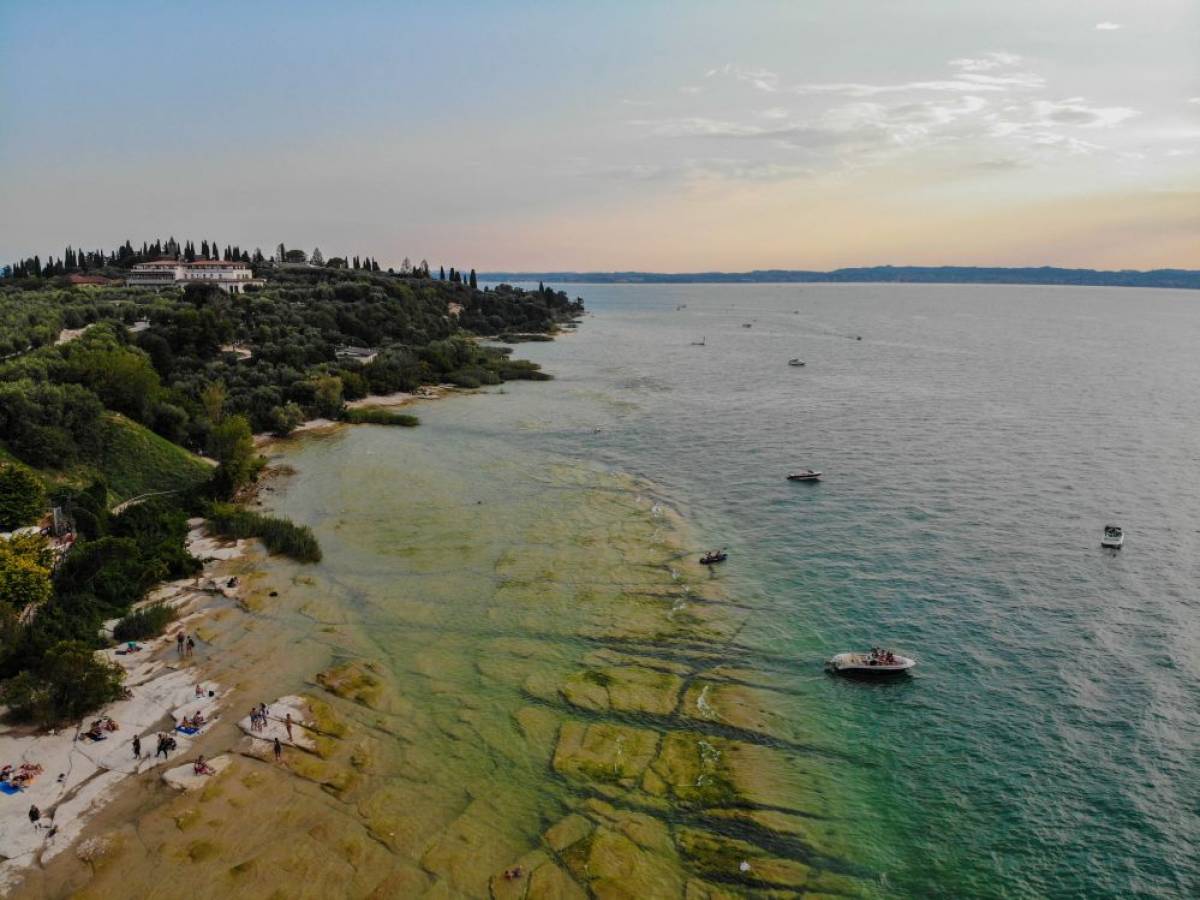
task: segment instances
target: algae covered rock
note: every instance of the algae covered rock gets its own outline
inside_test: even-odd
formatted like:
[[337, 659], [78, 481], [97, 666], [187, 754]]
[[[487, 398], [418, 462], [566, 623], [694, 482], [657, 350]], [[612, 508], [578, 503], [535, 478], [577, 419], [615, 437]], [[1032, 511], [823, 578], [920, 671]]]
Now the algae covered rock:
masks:
[[658, 735], [652, 731], [603, 722], [589, 724], [571, 720], [561, 726], [553, 760], [554, 770], [565, 776], [587, 782], [616, 784], [633, 787], [654, 756], [658, 742]]
[[610, 666], [601, 668], [590, 668], [568, 676], [560, 689], [565, 701], [581, 708], [599, 711], [641, 712], [667, 716], [675, 710], [684, 681], [678, 674], [661, 670], [631, 666]]

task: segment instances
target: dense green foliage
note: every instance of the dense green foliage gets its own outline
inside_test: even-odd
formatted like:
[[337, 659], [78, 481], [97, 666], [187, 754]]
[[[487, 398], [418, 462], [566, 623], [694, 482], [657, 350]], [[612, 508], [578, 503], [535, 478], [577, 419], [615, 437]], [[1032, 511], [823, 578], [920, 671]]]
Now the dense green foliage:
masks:
[[62, 641], [49, 648], [33, 669], [25, 671], [0, 685], [0, 701], [7, 705], [12, 716], [47, 726], [78, 718], [106, 703], [119, 699], [123, 694], [123, 672], [119, 667], [96, 656], [91, 645], [81, 641]]
[[343, 420], [351, 424], [368, 424], [409, 427], [416, 427], [419, 423], [419, 419], [415, 415], [400, 413], [380, 407], [373, 407], [369, 406], [345, 410], [342, 416]]
[[132, 612], [120, 620], [114, 628], [113, 635], [115, 639], [122, 642], [144, 640], [161, 635], [170, 623], [176, 619], [177, 613], [175, 609], [165, 604], [155, 603]]
[[228, 538], [259, 538], [270, 552], [282, 554], [301, 562], [318, 562], [321, 557], [320, 547], [311, 529], [307, 526], [299, 526], [285, 519], [264, 515], [226, 503], [213, 503], [207, 511], [207, 525], [212, 532]]
[[[515, 379], [548, 379], [532, 362], [511, 360], [509, 348], [484, 345], [475, 338], [503, 334], [549, 334], [581, 312], [583, 306], [552, 290], [478, 289], [474, 271], [432, 278], [426, 262], [383, 273], [370, 257], [325, 258], [277, 247], [278, 266], [232, 246], [219, 253], [217, 242], [179, 244], [172, 240], [109, 252], [68, 250], [61, 259], [22, 259], [0, 279], [0, 518], [7, 527], [32, 521], [46, 508], [39, 479], [73, 525], [78, 539], [52, 572], [46, 547], [10, 543], [0, 563], [0, 697], [15, 715], [45, 724], [79, 716], [120, 695], [120, 672], [95, 656], [101, 622], [119, 617], [118, 636], [131, 640], [158, 633], [170, 611], [154, 606], [128, 613], [160, 580], [193, 574], [201, 565], [186, 551], [187, 515], [205, 507], [212, 532], [235, 538], [260, 538], [269, 550], [306, 562], [319, 561], [321, 552], [311, 529], [220, 502], [254, 479], [262, 463], [254, 449], [253, 432], [288, 433], [305, 419], [317, 416], [392, 425], [415, 425], [416, 417], [378, 409], [346, 410], [345, 401], [445, 382], [470, 388]], [[160, 256], [244, 259], [269, 281], [231, 296], [210, 285], [155, 289], [106, 285], [75, 287], [64, 274], [77, 271], [117, 278], [137, 261]], [[135, 501], [115, 515], [114, 503]]]
[[11, 464], [0, 469], [0, 531], [10, 531], [37, 521], [45, 511], [45, 493], [40, 479], [27, 467], [19, 464]]

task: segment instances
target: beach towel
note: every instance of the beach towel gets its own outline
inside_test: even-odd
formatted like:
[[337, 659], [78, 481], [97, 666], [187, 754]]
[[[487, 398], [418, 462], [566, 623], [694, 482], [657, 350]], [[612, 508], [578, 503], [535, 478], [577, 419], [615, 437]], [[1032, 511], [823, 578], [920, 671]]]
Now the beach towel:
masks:
[[20, 793], [23, 789], [8, 782], [0, 782], [0, 792], [9, 795]]
[[94, 736], [89, 732], [85, 732], [85, 736], [96, 742], [107, 740], [107, 735]]
[[187, 726], [176, 726], [175, 730], [186, 735], [196, 735], [201, 730], [198, 728]]

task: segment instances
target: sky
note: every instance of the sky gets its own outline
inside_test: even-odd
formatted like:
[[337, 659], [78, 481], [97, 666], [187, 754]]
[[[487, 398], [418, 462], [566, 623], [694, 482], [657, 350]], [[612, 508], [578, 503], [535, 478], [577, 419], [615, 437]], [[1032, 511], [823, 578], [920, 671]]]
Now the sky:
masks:
[[481, 270], [603, 270], [700, 271], [894, 264], [1057, 265], [1104, 268], [1200, 267], [1200, 4], [1194, 0], [846, 0], [422, 2], [31, 2], [0, 0], [0, 252], [4, 259], [171, 236], [269, 249], [277, 245], [376, 257], [385, 267], [409, 258]]

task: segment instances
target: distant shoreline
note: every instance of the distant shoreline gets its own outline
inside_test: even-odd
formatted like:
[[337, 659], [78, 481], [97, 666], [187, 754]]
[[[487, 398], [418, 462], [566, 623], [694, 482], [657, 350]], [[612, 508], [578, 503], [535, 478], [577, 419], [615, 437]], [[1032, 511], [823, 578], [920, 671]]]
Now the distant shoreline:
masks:
[[1175, 269], [1135, 270], [1103, 270], [1050, 267], [962, 267], [876, 266], [820, 271], [777, 269], [730, 272], [664, 273], [631, 271], [609, 272], [482, 272], [478, 280], [490, 282], [534, 282], [597, 284], [796, 283], [885, 283], [954, 284], [1045, 285], [1111, 287], [1146, 287], [1188, 289], [1200, 289], [1200, 270]]

